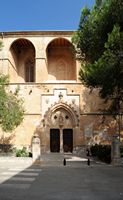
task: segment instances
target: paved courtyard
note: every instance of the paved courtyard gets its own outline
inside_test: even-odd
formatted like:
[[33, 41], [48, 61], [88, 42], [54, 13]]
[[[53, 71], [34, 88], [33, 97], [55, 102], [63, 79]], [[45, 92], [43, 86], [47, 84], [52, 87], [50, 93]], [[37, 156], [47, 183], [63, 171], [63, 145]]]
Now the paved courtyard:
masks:
[[56, 166], [57, 165], [52, 166], [44, 165], [31, 165], [27, 162], [21, 162], [0, 162], [0, 200], [123, 200], [123, 167], [115, 167], [108, 165], [101, 164], [91, 163], [91, 166], [87, 166], [86, 162], [67, 162], [67, 166], [63, 166], [63, 164]]

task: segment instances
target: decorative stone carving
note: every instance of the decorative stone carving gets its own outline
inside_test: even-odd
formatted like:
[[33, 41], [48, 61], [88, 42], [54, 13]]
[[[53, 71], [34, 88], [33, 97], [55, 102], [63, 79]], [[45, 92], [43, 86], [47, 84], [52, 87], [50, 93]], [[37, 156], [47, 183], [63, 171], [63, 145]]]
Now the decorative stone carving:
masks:
[[61, 93], [60, 91], [59, 97], [59, 101], [62, 101], [63, 97], [62, 91]]
[[59, 127], [62, 128], [64, 124], [64, 119], [61, 113], [60, 112], [59, 119]]

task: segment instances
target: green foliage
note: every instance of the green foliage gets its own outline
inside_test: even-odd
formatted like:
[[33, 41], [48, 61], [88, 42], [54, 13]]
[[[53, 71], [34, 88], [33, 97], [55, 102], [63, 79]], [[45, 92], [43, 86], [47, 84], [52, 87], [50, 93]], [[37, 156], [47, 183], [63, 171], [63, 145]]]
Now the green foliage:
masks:
[[93, 146], [92, 145], [90, 149], [91, 153], [92, 156], [96, 157], [103, 162], [107, 163], [111, 163], [111, 146], [109, 145], [97, 145], [97, 144]]
[[23, 149], [17, 149], [16, 152], [16, 157], [29, 157], [29, 153], [26, 148], [26, 147], [21, 148]]
[[9, 81], [9, 80], [8, 76], [2, 75], [0, 75], [0, 124], [3, 130], [3, 131], [7, 132], [8, 131], [12, 131], [23, 121], [24, 111], [23, 104], [23, 100], [18, 98], [17, 93], [17, 91], [14, 95], [12, 92], [7, 92], [7, 88]]
[[95, 5], [91, 10], [87, 12], [87, 8], [84, 8], [81, 15], [79, 27], [73, 36], [72, 40], [76, 48], [76, 54], [79, 55], [78, 58], [82, 64], [79, 74], [80, 79], [83, 84], [88, 87], [93, 88], [98, 88], [101, 98], [112, 101], [112, 105], [109, 109], [111, 110], [115, 100], [112, 100], [112, 97], [119, 99], [119, 106], [122, 101], [123, 87], [123, 69], [122, 71], [123, 65], [123, 0], [97, 0]]
[[108, 33], [112, 32], [114, 25], [117, 24], [123, 29], [123, 5], [122, 0], [103, 0], [105, 1], [98, 0], [95, 5], [91, 11], [89, 9], [85, 8], [82, 10], [81, 15], [79, 27], [72, 39], [73, 42], [77, 48], [76, 49], [80, 56], [79, 58], [83, 61], [83, 58], [89, 61], [90, 62], [92, 62], [98, 59], [102, 54], [104, 50], [105, 45], [105, 41], [106, 43], [108, 37]]
[[107, 43], [105, 43], [105, 50], [102, 55], [98, 60], [91, 64], [92, 63], [87, 63], [80, 71], [80, 80], [88, 87], [96, 87], [100, 88], [100, 94], [102, 98], [107, 98], [111, 96], [116, 96], [119, 91], [123, 88], [123, 84], [122, 80], [123, 74], [122, 68], [123, 64], [123, 58], [121, 57], [120, 56], [123, 51], [123, 33], [120, 33], [119, 28], [119, 26], [114, 26], [113, 32], [109, 34]]

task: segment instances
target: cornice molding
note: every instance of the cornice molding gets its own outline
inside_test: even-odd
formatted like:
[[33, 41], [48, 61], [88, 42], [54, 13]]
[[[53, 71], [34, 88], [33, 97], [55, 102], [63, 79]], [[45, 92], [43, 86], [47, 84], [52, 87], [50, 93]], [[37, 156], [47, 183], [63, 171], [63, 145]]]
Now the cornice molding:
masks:
[[43, 36], [47, 37], [45, 36], [54, 36], [52, 37], [58, 36], [63, 37], [63, 36], [67, 37], [66, 36], [70, 37], [75, 31], [73, 30], [58, 30], [54, 31], [16, 31], [0, 32], [1, 37], [11, 37], [9, 36], [13, 37], [17, 37], [20, 36], [18, 37], [26, 36], [30, 36], [28, 37], [34, 36], [38, 37], [38, 36], [40, 37], [41, 36], [45, 37]]

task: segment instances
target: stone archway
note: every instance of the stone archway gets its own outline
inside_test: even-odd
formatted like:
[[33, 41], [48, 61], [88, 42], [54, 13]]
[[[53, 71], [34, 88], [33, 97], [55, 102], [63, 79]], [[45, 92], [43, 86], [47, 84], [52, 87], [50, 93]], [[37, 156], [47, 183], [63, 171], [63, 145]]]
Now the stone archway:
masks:
[[29, 40], [24, 38], [20, 38], [14, 41], [13, 42], [10, 47], [9, 56], [10, 61], [9, 68], [10, 80], [11, 82], [15, 81], [15, 76], [16, 78], [16, 82], [35, 82], [35, 56], [36, 52], [34, 44]]
[[76, 61], [74, 51], [72, 50], [73, 48], [73, 46], [71, 42], [64, 38], [56, 38], [53, 40], [48, 44], [46, 52], [47, 52], [48, 74], [48, 80], [56, 81], [63, 80], [76, 80]]
[[[74, 128], [78, 126], [78, 116], [72, 108], [68, 105], [62, 102], [58, 103], [57, 103], [49, 109], [45, 115], [45, 123], [46, 129], [49, 133], [49, 138], [47, 146], [49, 146], [49, 151], [52, 152], [71, 152], [73, 151], [74, 141]], [[53, 146], [54, 144], [54, 148]]]

